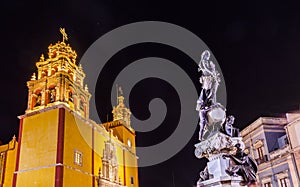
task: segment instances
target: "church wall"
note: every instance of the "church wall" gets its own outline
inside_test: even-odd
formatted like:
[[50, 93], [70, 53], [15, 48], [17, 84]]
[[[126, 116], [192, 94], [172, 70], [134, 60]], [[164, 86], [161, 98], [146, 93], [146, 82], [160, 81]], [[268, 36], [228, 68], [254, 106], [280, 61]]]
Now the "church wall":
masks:
[[[92, 128], [89, 126], [82, 120], [72, 114], [67, 110], [63, 109], [65, 110], [64, 139], [63, 159], [64, 167], [63, 180], [64, 186], [92, 186], [92, 161], [93, 163], [92, 156]], [[82, 163], [83, 164], [79, 165], [75, 163], [75, 154], [76, 150], [82, 154]]]
[[[96, 175], [100, 174], [99, 173], [100, 166], [102, 170], [102, 162], [101, 157], [103, 153], [104, 147], [104, 141], [108, 140], [101, 134], [95, 130], [94, 131], [94, 152], [93, 150], [94, 158], [94, 174]], [[101, 133], [105, 133], [104, 130], [104, 129], [97, 128]], [[95, 182], [95, 186], [97, 185]]]
[[[135, 157], [135, 156], [128, 152], [125, 152], [125, 164], [127, 165], [126, 170], [126, 186], [138, 187], [138, 176], [137, 161]], [[133, 183], [132, 185], [132, 181], [133, 179]]]
[[56, 160], [57, 144], [58, 114], [58, 109], [51, 110], [23, 118], [22, 133], [22, 141], [20, 145], [20, 149], [19, 166], [17, 177], [17, 186], [23, 187], [26, 186], [34, 187], [43, 186], [53, 186], [55, 181], [55, 168]]

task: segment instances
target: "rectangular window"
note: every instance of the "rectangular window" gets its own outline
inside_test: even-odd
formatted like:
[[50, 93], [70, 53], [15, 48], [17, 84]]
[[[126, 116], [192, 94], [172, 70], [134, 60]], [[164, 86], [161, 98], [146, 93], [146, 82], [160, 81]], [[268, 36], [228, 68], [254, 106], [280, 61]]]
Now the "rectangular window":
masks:
[[262, 160], [264, 160], [263, 149], [263, 147], [258, 147], [257, 150], [259, 159]]
[[281, 187], [288, 187], [289, 185], [288, 186], [289, 182], [287, 177], [284, 178], [280, 179], [279, 178], [280, 186]]
[[134, 179], [131, 175], [131, 179], [130, 177], [131, 181], [131, 184], [134, 184]]
[[264, 183], [264, 187], [272, 187], [271, 182], [266, 182], [268, 183]]
[[77, 165], [82, 166], [83, 155], [82, 152], [81, 152], [77, 150], [75, 150], [74, 153], [74, 163]]

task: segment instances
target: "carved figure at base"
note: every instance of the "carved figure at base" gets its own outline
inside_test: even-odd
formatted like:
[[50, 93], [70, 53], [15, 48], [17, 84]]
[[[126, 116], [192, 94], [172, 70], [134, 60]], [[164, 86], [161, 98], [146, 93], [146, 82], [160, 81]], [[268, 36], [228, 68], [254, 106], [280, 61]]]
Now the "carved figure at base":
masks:
[[204, 181], [210, 178], [209, 177], [208, 169], [206, 166], [205, 169], [202, 171], [201, 171], [199, 175], [200, 175], [199, 181]]
[[227, 174], [231, 176], [236, 175], [240, 176], [244, 179], [243, 180], [240, 184], [240, 185], [244, 186], [250, 183], [252, 183], [256, 181], [256, 177], [257, 167], [256, 163], [247, 155], [249, 154], [244, 153], [242, 149], [240, 148], [240, 144], [236, 144], [236, 149], [237, 149], [235, 154], [225, 154], [221, 157], [225, 158], [227, 158], [226, 157], [231, 159], [235, 165], [231, 166], [227, 169], [225, 171]]

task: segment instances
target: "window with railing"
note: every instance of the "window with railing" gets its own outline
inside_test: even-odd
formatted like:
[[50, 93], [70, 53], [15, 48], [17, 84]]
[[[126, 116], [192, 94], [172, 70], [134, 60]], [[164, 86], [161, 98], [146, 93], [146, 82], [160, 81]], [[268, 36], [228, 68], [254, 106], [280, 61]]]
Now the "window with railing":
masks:
[[264, 182], [264, 187], [272, 187], [272, 186], [271, 182], [266, 182], [265, 184]]
[[268, 157], [268, 155], [265, 155], [264, 152], [264, 147], [262, 146], [258, 146], [260, 147], [256, 147], [257, 156], [256, 160], [257, 164], [260, 164], [265, 162], [269, 160]]
[[289, 183], [289, 179], [286, 177], [279, 179], [279, 183], [280, 187], [289, 187], [290, 186]]
[[262, 160], [264, 159], [263, 148], [264, 147], [259, 147], [257, 149], [258, 157], [261, 161]]

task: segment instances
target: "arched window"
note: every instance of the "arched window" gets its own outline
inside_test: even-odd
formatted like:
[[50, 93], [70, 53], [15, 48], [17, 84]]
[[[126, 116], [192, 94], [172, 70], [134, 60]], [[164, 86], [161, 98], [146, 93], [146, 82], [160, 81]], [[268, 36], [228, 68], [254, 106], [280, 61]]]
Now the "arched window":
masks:
[[74, 92], [72, 87], [69, 87], [68, 94], [68, 101], [69, 101], [73, 103], [74, 103], [73, 92]]
[[33, 100], [33, 107], [41, 106], [42, 98], [42, 96], [41, 91], [37, 91], [34, 95]]
[[53, 86], [49, 88], [48, 99], [48, 103], [52, 103], [56, 101], [56, 91], [55, 86]]
[[86, 104], [85, 100], [83, 96], [81, 96], [79, 102], [79, 106], [82, 116], [86, 117]]
[[83, 98], [81, 98], [80, 101], [80, 110], [84, 111], [84, 103], [85, 103]]

